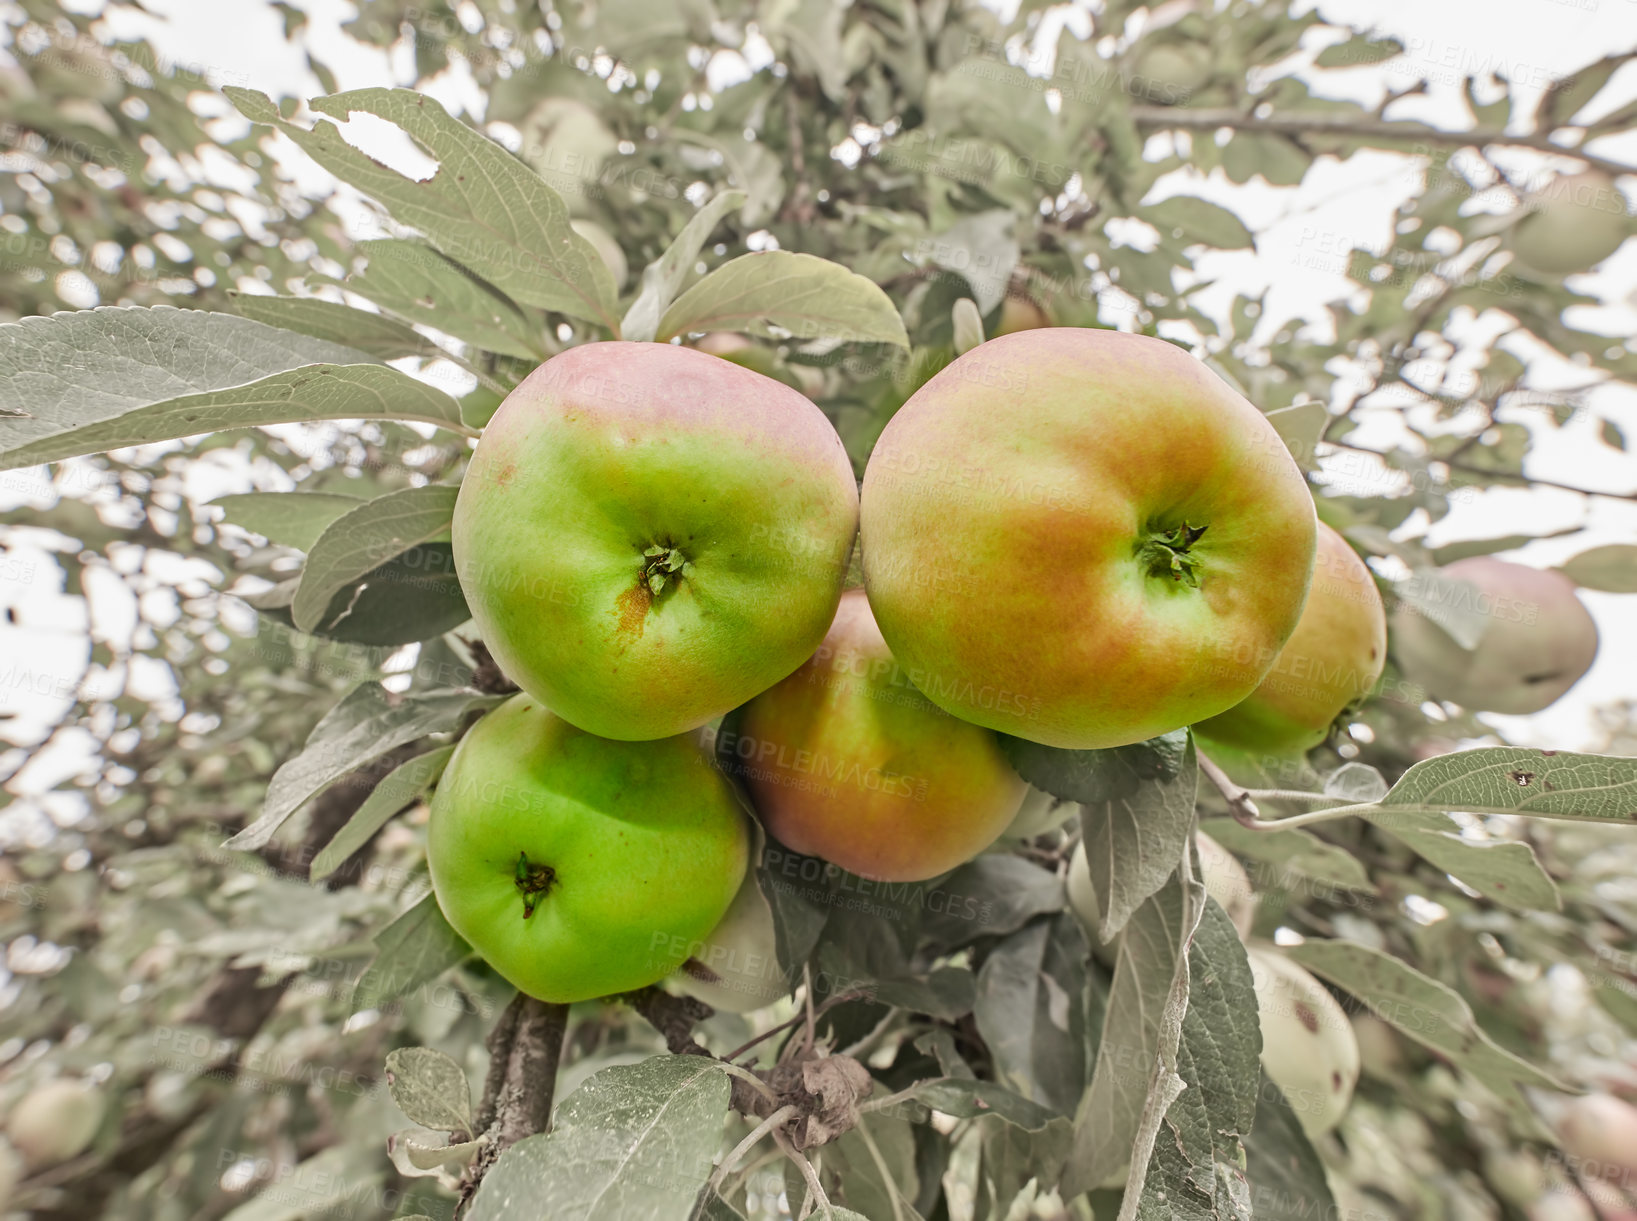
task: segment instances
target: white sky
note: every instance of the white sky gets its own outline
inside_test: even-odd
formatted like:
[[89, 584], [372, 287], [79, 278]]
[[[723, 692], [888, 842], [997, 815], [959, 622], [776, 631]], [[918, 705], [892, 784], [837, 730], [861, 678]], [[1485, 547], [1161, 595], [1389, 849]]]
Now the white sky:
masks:
[[[1347, 247], [1385, 244], [1395, 204], [1418, 185], [1402, 157], [1366, 153], [1345, 164], [1321, 160], [1299, 188], [1281, 189], [1173, 174], [1156, 192], [1200, 194], [1234, 208], [1257, 235], [1257, 250], [1208, 255], [1199, 271], [1220, 281], [1203, 303], [1217, 310], [1236, 292], [1268, 292], [1268, 333], [1288, 318], [1322, 319], [1321, 305], [1356, 288], [1342, 273]], [[1456, 78], [1463, 72], [1502, 67], [1531, 102], [1550, 81], [1611, 52], [1637, 47], [1637, 0], [1322, 0], [1316, 7], [1327, 20], [1373, 27], [1406, 43], [1414, 66], [1434, 76], [1426, 96], [1400, 103], [1389, 113], [1456, 128], [1469, 122]], [[12, 564], [29, 572], [0, 583], [20, 625], [0, 632], [1, 713], [14, 712], [4, 736], [26, 742], [59, 715], [84, 671], [88, 650], [86, 607], [60, 593], [50, 552], [15, 537]], [[214, 81], [307, 97], [322, 89], [284, 38], [281, 18], [262, 0], [144, 0], [151, 17], [123, 8], [111, 28], [120, 36], [145, 35], [174, 63], [204, 70]], [[1429, 533], [1430, 543], [1586, 525], [1574, 540], [1537, 542], [1510, 557], [1546, 567], [1599, 542], [1637, 542], [1637, 504], [1546, 490], [1499, 489], [1466, 499]], [[1591, 673], [1555, 706], [1535, 718], [1489, 717], [1514, 741], [1571, 749], [1596, 745], [1592, 707], [1637, 697], [1637, 598], [1581, 591], [1600, 628], [1603, 646]], [[1586, 417], [1561, 430], [1541, 427], [1536, 413], [1530, 473], [1582, 486], [1625, 492], [1637, 490], [1637, 455], [1619, 455], [1596, 440], [1596, 420]], [[355, 11], [345, 0], [294, 0], [311, 17], [307, 36], [344, 88], [409, 83], [413, 71], [402, 46], [392, 55], [352, 42], [338, 32]], [[1574, 284], [1605, 302], [1581, 323], [1616, 337], [1637, 334], [1637, 242], [1630, 242], [1597, 273]], [[1408, 82], [1405, 65], [1322, 73], [1327, 91], [1372, 103]], [[77, 771], [85, 755], [72, 742], [33, 761], [16, 790], [38, 795]], [[97, 589], [95, 633], [126, 640], [136, 624], [135, 606], [114, 580]], [[202, 501], [244, 485], [247, 475], [219, 452], [190, 476], [189, 496]], [[42, 471], [0, 475], [0, 510], [47, 502]], [[1617, 389], [1596, 392], [1590, 401], [1637, 442], [1637, 394]], [[453, 110], [479, 105], [479, 94], [458, 66], [427, 90]], [[1531, 383], [1542, 387], [1578, 385], [1585, 371], [1558, 361], [1532, 368]], [[1391, 444], [1393, 412], [1369, 415], [1361, 444]], [[1636, 134], [1593, 146], [1610, 159], [1637, 164]], [[1617, 75], [1609, 108], [1637, 96], [1636, 62]], [[131, 678], [150, 697], [174, 692], [169, 676], [151, 671]], [[380, 144], [361, 134], [374, 153], [411, 168], [406, 143]], [[327, 177], [293, 149], [284, 160], [316, 186]], [[346, 209], [343, 216], [360, 235], [373, 235], [361, 209]], [[97, 12], [101, 0], [64, 0], [65, 8]], [[1637, 177], [1622, 180], [1629, 199], [1637, 196]], [[1543, 162], [1527, 152], [1516, 163], [1526, 168]], [[1450, 336], [1459, 344], [1474, 342], [1475, 332]], [[151, 592], [149, 605], [163, 605], [166, 595]]]

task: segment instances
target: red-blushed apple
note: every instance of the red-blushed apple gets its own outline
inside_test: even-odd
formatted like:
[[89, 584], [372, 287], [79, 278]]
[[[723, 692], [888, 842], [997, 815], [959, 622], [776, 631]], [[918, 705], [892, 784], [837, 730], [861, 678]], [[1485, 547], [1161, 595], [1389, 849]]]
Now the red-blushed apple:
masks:
[[981, 725], [1051, 746], [1101, 749], [1148, 739], [1228, 710], [1255, 690], [1297, 624], [1313, 569], [1317, 517], [1303, 476], [1267, 418], [1185, 350], [1159, 339], [1104, 330], [1045, 327], [1002, 336], [968, 351], [927, 381], [889, 421], [868, 461], [862, 492], [862, 563], [870, 602], [885, 639], [912, 682], [944, 710]]
[[507, 397], [484, 432], [463, 479], [453, 519], [455, 568], [484, 641], [507, 676], [573, 725], [607, 738], [638, 740], [671, 736], [703, 725], [790, 674], [817, 646], [834, 615], [857, 528], [856, 482], [841, 440], [819, 409], [790, 387], [715, 356], [671, 344], [595, 343], [569, 349], [540, 366]]
[[1215, 742], [1251, 752], [1303, 752], [1323, 742], [1338, 716], [1373, 692], [1385, 666], [1387, 627], [1384, 605], [1368, 567], [1341, 535], [1320, 522], [1313, 581], [1296, 630], [1278, 654], [1271, 671], [1244, 701], [1193, 727], [1208, 748]]
[[746, 705], [730, 752], [766, 828], [792, 850], [820, 857], [861, 876], [875, 880], [909, 881], [936, 877], [975, 857], [1005, 831], [1020, 807], [1027, 787], [1008, 762], [994, 733], [941, 711], [912, 685], [883, 640], [863, 590], [847, 590], [823, 643], [801, 669]]
[[1575, 593], [1575, 585], [1561, 573], [1538, 569], [1484, 555], [1453, 562], [1438, 571], [1456, 582], [1441, 588], [1438, 598], [1450, 605], [1432, 607], [1433, 613], [1478, 614], [1484, 627], [1475, 649], [1466, 649], [1424, 611], [1404, 601], [1395, 608], [1391, 620], [1391, 647], [1407, 678], [1425, 688], [1430, 695], [1475, 710], [1519, 715], [1541, 711], [1563, 696], [1589, 669], [1599, 648], [1596, 624]]

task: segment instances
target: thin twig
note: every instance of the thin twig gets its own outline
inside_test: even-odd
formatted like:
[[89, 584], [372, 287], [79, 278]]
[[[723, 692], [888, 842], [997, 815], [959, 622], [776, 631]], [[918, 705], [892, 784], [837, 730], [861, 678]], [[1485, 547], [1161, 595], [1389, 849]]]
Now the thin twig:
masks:
[[1199, 769], [1219, 791], [1227, 802], [1230, 812], [1238, 823], [1252, 829], [1264, 829], [1259, 812], [1247, 790], [1229, 778], [1211, 759], [1196, 748], [1196, 758]]
[[[809, 1189], [808, 1206], [812, 1205], [815, 1199], [827, 1212], [831, 1210], [831, 1204], [809, 1160], [791, 1144], [788, 1138], [775, 1129], [772, 1133], [775, 1140], [788, 1157], [796, 1163], [801, 1171]], [[808, 1209], [804, 1208], [804, 1216]]]
[[798, 1108], [788, 1104], [775, 1111], [745, 1137], [723, 1160], [707, 1183], [706, 1193], [719, 1192], [721, 1184], [743, 1156], [761, 1140], [769, 1131], [798, 1114]]

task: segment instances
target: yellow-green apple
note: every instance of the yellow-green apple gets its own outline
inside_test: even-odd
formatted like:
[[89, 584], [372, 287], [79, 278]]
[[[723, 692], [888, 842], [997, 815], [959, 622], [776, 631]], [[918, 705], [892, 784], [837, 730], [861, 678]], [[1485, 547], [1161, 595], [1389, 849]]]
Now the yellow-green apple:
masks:
[[1626, 199], [1609, 174], [1593, 169], [1555, 179], [1524, 201], [1525, 214], [1508, 231], [1509, 245], [1520, 261], [1538, 271], [1558, 276], [1588, 269], [1613, 254], [1634, 231]]
[[1209, 744], [1218, 743], [1251, 752], [1303, 752], [1323, 742], [1339, 715], [1368, 696], [1378, 682], [1385, 664], [1387, 627], [1384, 605], [1368, 567], [1339, 533], [1320, 522], [1312, 584], [1296, 630], [1278, 654], [1272, 670], [1246, 699], [1224, 712], [1195, 725], [1195, 733]]
[[430, 809], [426, 855], [437, 900], [450, 925], [500, 974], [526, 994], [548, 1002], [573, 1002], [643, 987], [671, 974], [726, 913], [746, 871], [750, 830], [738, 796], [696, 739], [688, 735], [637, 743], [602, 739], [577, 729], [525, 692], [489, 712], [464, 736], [436, 787]]
[[812, 653], [831, 621], [841, 590], [858, 520], [855, 477], [841, 441], [819, 408], [791, 388], [732, 363], [679, 345], [597, 342], [573, 348], [542, 364], [507, 397], [484, 432], [464, 477], [454, 514], [453, 539], [456, 570], [482, 637], [505, 673], [567, 721], [589, 732], [626, 741], [667, 737], [701, 726], [784, 678]]
[[796, 672], [745, 706], [730, 752], [766, 828], [782, 843], [795, 851], [818, 856], [870, 880], [911, 881], [935, 877], [974, 857], [1001, 835], [1019, 810], [1027, 787], [1009, 764], [994, 733], [943, 712], [914, 687], [886, 645], [862, 588], [845, 592], [830, 629], [811, 658]]
[[1323, 985], [1306, 970], [1271, 948], [1252, 946], [1247, 949], [1257, 994], [1263, 1044], [1262, 1062], [1269, 1079], [1278, 1086], [1309, 1137], [1327, 1132], [1339, 1123], [1351, 1100], [1360, 1072], [1359, 1049], [1347, 1014]]
[[1058, 829], [1079, 811], [1078, 804], [1055, 796], [1040, 789], [1030, 786], [1016, 815], [1004, 833], [1006, 838], [1031, 839]]
[[[1598, 648], [1597, 627], [1565, 575], [1479, 555], [1460, 560], [1438, 570], [1448, 579], [1418, 607], [1401, 601], [1391, 618], [1392, 649], [1405, 675], [1432, 695], [1477, 711], [1517, 714], [1537, 713], [1557, 700], [1590, 668]], [[1439, 615], [1481, 615], [1482, 630], [1476, 649], [1466, 650], [1435, 619]]]
[[1563, 1108], [1556, 1121], [1557, 1137], [1564, 1151], [1579, 1162], [1586, 1178], [1607, 1178], [1637, 1174], [1637, 1107], [1608, 1093], [1592, 1093], [1571, 1099]]
[[1132, 93], [1145, 100], [1163, 105], [1172, 105], [1184, 102], [1210, 80], [1212, 63], [1210, 49], [1196, 42], [1160, 41], [1148, 46], [1140, 52], [1134, 63], [1129, 83]]
[[871, 605], [886, 640], [912, 680], [935, 704], [964, 719], [1048, 746], [1101, 749], [1144, 740], [1223, 712], [1253, 692], [1296, 626], [1313, 569], [1316, 517], [1303, 475], [1263, 414], [1182, 349], [1159, 339], [1105, 330], [1044, 327], [999, 337], [963, 354], [922, 386], [888, 423], [868, 462], [862, 492], [862, 563]]
[[1048, 317], [1040, 305], [1030, 297], [1019, 294], [1008, 294], [1003, 300], [995, 332], [997, 336], [1049, 326]]
[[89, 1147], [102, 1123], [105, 1112], [105, 1102], [101, 1091], [91, 1083], [75, 1079], [53, 1079], [33, 1088], [13, 1106], [7, 1117], [6, 1135], [31, 1171], [58, 1164], [76, 1156]]
[[[1255, 912], [1256, 901], [1247, 872], [1236, 858], [1215, 840], [1201, 832], [1196, 832], [1195, 842], [1200, 858], [1200, 878], [1209, 896], [1224, 908], [1242, 938], [1249, 935]], [[1079, 918], [1092, 940], [1094, 948], [1102, 944], [1100, 909], [1083, 842], [1077, 845], [1071, 857], [1066, 882], [1066, 891], [1070, 907]]]
[[746, 1013], [774, 1003], [790, 993], [794, 980], [781, 968], [777, 954], [776, 934], [771, 908], [758, 883], [754, 870], [748, 870], [735, 898], [721, 921], [703, 938], [686, 946], [687, 958], [671, 978], [672, 987], [727, 1012]]

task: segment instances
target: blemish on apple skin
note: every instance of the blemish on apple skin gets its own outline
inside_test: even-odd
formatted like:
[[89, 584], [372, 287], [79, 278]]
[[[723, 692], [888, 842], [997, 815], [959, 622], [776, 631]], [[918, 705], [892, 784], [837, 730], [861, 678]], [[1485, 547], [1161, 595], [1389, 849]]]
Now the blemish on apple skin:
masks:
[[495, 476], [495, 483], [500, 486], [507, 486], [516, 475], [516, 464], [508, 461]]
[[639, 583], [625, 591], [617, 597], [618, 617], [618, 629], [621, 634], [640, 639], [643, 634], [647, 615], [653, 603], [653, 596], [646, 584]]
[[1294, 1008], [1295, 1015], [1301, 1023], [1309, 1032], [1317, 1033], [1319, 1024], [1316, 1013], [1304, 1003], [1297, 1003]]

